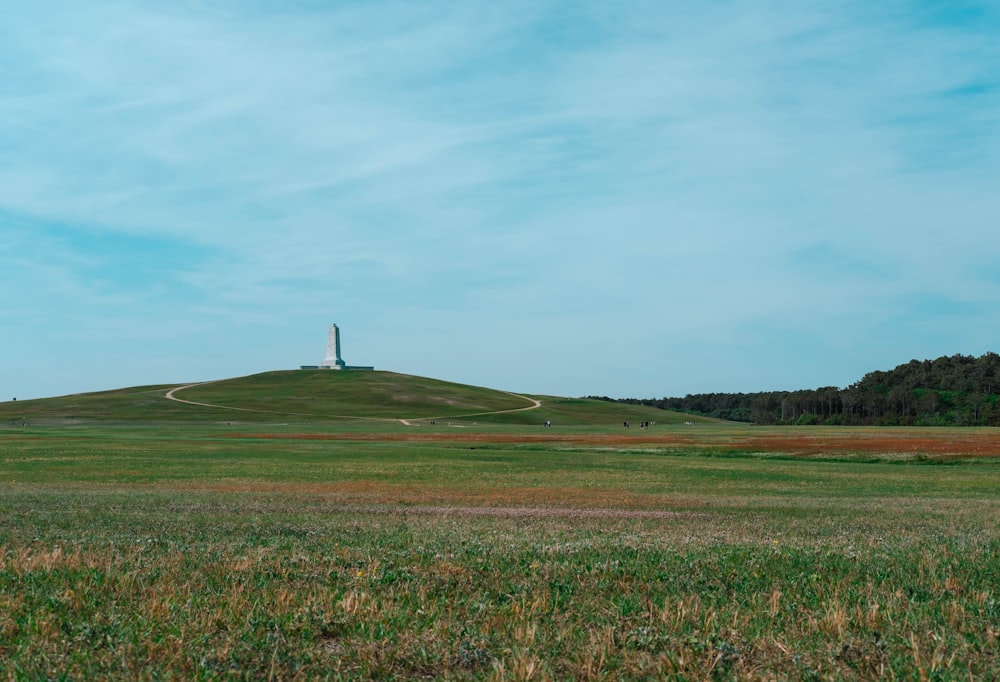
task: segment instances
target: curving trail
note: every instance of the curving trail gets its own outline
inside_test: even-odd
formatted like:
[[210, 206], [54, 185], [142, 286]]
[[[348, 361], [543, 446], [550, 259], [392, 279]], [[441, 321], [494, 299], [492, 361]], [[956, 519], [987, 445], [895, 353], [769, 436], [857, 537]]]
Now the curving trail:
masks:
[[514, 412], [527, 411], [540, 408], [543, 403], [539, 400], [535, 399], [522, 395], [510, 392], [505, 392], [510, 395], [528, 400], [532, 402], [533, 404], [527, 407], [510, 410], [502, 411], [500, 412]]
[[[215, 381], [210, 381], [208, 382], [201, 382], [184, 385], [176, 387], [168, 391], [164, 396], [166, 399], [188, 404], [206, 407], [216, 408], [220, 408], [225, 406], [214, 405], [210, 404], [187, 400], [175, 397], [175, 392], [197, 386], [206, 385], [211, 383], [215, 383]], [[249, 410], [246, 408], [233, 408], [225, 407], [227, 409], [234, 409], [250, 411], [259, 411], [257, 410]]]
[[[215, 383], [222, 380], [211, 381], [188, 384], [176, 387], [166, 392], [164, 397], [169, 400], [192, 405], [209, 408], [253, 412], [257, 413], [289, 415], [316, 417], [321, 415], [293, 412], [279, 412], [249, 408], [244, 408], [193, 401], [178, 398], [175, 394], [179, 391], [194, 387]], [[527, 411], [540, 408], [543, 403], [539, 400], [511, 392], [503, 391], [508, 395], [529, 401], [531, 405], [521, 408], [438, 417], [423, 417], [422, 420], [433, 419], [455, 419]], [[404, 418], [393, 419], [373, 417], [361, 417], [345, 415], [325, 415], [331, 417], [357, 419], [370, 419], [380, 421], [397, 421], [407, 426], [419, 426]]]
[[175, 392], [193, 387], [215, 383], [218, 381], [210, 381], [184, 385], [176, 387], [168, 391], [164, 396], [166, 399], [187, 404], [210, 408], [231, 410], [244, 411], [269, 414], [294, 414], [298, 415], [311, 416], [304, 413], [284, 412], [279, 413], [267, 410], [262, 410], [250, 408], [244, 408], [212, 404], [182, 399], [175, 396]]

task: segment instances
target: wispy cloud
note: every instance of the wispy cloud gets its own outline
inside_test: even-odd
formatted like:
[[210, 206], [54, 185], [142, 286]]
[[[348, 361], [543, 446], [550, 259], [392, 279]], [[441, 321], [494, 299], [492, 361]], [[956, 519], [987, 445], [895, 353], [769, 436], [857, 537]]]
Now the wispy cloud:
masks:
[[[176, 362], [202, 337], [245, 339], [246, 329], [269, 319], [276, 329], [257, 338], [270, 349], [300, 349], [288, 339], [338, 317], [381, 332], [365, 340], [373, 355], [408, 365], [399, 369], [525, 390], [643, 394], [754, 388], [748, 365], [773, 374], [773, 384], [849, 383], [866, 370], [924, 354], [983, 351], [983, 305], [998, 296], [990, 265], [1000, 254], [996, 236], [1000, 90], [999, 12], [989, 4], [940, 5], [917, 2], [810, 4], [603, 3], [176, 3], [155, 8], [104, 0], [94, 3], [43, 2], [11, 8], [0, 28], [0, 227], [9, 238], [0, 252], [0, 276], [22, 293], [12, 310], [47, 310], [52, 318], [83, 307], [117, 319], [147, 319], [152, 301], [176, 331]], [[949, 336], [918, 331], [952, 301]], [[226, 369], [257, 368], [253, 346], [242, 343]], [[505, 320], [541, 349], [527, 363]], [[436, 350], [460, 338], [470, 346], [468, 363]], [[590, 343], [603, 349], [604, 364], [592, 368]], [[891, 318], [908, 335], [896, 337], [882, 321]]]

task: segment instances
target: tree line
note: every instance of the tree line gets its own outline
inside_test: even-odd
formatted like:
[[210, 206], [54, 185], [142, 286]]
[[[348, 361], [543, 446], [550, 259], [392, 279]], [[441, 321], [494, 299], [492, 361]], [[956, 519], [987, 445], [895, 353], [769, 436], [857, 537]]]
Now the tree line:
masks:
[[624, 398], [616, 400], [601, 396], [589, 397], [618, 402], [655, 406], [664, 409], [729, 420], [765, 424], [981, 426], [1000, 426], [1000, 356], [991, 352], [978, 357], [961, 355], [943, 356], [933, 360], [912, 360], [889, 371], [872, 371], [847, 388], [825, 387], [804, 390], [749, 393], [707, 393], [657, 399]]

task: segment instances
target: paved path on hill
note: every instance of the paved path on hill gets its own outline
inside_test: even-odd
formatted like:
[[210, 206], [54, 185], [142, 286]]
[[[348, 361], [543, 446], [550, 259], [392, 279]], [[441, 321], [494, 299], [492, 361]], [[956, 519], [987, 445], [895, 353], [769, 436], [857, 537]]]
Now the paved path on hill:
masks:
[[[373, 419], [383, 421], [397, 421], [408, 426], [418, 426], [409, 420], [402, 418], [394, 419], [374, 417], [361, 417], [354, 415], [318, 415], [309, 413], [285, 412], [236, 407], [186, 400], [175, 396], [176, 392], [190, 388], [215, 383], [222, 380], [201, 382], [179, 386], [167, 391], [164, 397], [169, 400], [202, 407], [260, 413], [302, 416], [315, 418], [324, 416], [340, 418], [365, 419]], [[508, 395], [529, 401], [533, 404], [526, 407], [495, 411], [436, 417], [423, 417], [418, 419], [425, 421], [431, 419], [454, 419], [511, 413], [533, 410], [541, 407], [542, 401], [519, 394], [503, 391]]]

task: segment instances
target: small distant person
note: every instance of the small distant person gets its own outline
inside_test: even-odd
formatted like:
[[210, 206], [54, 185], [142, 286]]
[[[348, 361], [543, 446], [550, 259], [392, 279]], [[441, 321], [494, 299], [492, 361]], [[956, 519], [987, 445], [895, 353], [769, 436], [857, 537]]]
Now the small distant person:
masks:
[[628, 421], [624, 421], [623, 424], [623, 428], [625, 429], [629, 429], [629, 423]]

